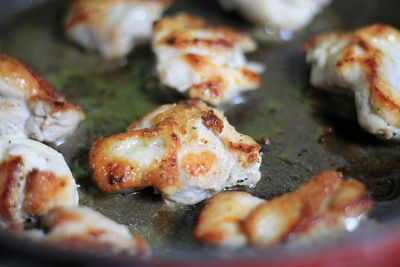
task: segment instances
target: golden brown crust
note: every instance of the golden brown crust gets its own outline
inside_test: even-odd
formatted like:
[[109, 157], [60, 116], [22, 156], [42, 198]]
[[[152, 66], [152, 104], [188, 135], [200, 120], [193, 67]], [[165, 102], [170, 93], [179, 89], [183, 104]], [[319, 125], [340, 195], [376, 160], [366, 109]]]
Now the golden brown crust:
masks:
[[187, 173], [190, 173], [194, 178], [200, 175], [205, 175], [209, 172], [213, 165], [217, 160], [217, 156], [213, 153], [209, 151], [203, 151], [202, 153], [196, 154], [190, 153], [185, 155], [182, 162], [183, 166]]
[[217, 245], [226, 244], [230, 241], [244, 244], [247, 242], [242, 230], [241, 227], [242, 222], [255, 207], [264, 201], [245, 192], [221, 192], [213, 197], [207, 202], [199, 216], [195, 230], [195, 238], [201, 242], [213, 245]]
[[232, 151], [233, 151], [246, 155], [247, 160], [246, 161], [247, 165], [253, 163], [258, 160], [258, 156], [260, 148], [261, 148], [259, 144], [255, 143], [248, 145], [250, 144], [240, 143], [234, 143], [230, 141], [226, 141], [228, 144], [228, 149]]
[[14, 156], [16, 157], [11, 157], [4, 161], [0, 165], [0, 213], [2, 218], [7, 221], [14, 221], [18, 222], [21, 218], [18, 218], [19, 211], [21, 208], [19, 201], [22, 188], [22, 184], [24, 177], [24, 172], [23, 174], [24, 166], [23, 159], [18, 156]]
[[49, 105], [52, 110], [51, 114], [53, 115], [61, 112], [65, 112], [69, 110], [73, 110], [79, 113], [82, 119], [84, 117], [84, 113], [79, 106], [66, 100], [63, 94], [41, 76], [37, 73], [17, 60], [6, 55], [0, 53], [0, 78], [3, 78], [17, 91], [12, 93], [22, 95], [27, 99], [28, 103], [35, 103], [39, 101], [43, 101]]
[[52, 172], [44, 172], [34, 169], [28, 173], [26, 182], [25, 191], [24, 208], [28, 214], [32, 214], [43, 215], [47, 210], [54, 197], [58, 195], [68, 187], [70, 187], [68, 177], [58, 177]]
[[11, 57], [7, 56], [3, 54], [0, 54], [0, 77], [7, 77], [7, 82], [11, 85], [16, 88], [20, 88], [25, 91], [23, 93], [29, 96], [33, 95], [38, 94], [39, 85], [37, 80], [25, 66], [17, 60]]
[[241, 72], [245, 78], [255, 84], [261, 84], [261, 76], [255, 72], [249, 69], [245, 68], [241, 69]]
[[161, 162], [143, 170], [138, 166], [127, 160], [123, 160], [116, 156], [109, 156], [109, 149], [116, 140], [122, 142], [133, 137], [144, 138], [150, 138], [157, 134], [161, 134], [159, 130], [153, 131], [147, 129], [124, 132], [110, 137], [100, 139], [95, 143], [89, 155], [89, 160], [90, 166], [93, 171], [93, 178], [99, 188], [104, 191], [111, 192], [123, 191], [136, 188], [142, 188], [154, 185], [158, 187], [170, 187], [179, 184], [176, 160], [176, 153], [175, 142], [169, 143], [169, 152], [161, 161]]

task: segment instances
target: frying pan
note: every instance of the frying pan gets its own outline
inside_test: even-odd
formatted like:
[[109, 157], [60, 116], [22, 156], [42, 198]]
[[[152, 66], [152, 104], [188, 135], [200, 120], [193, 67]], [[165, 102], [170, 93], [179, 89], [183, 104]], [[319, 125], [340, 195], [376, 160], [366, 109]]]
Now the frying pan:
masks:
[[[375, 202], [369, 223], [358, 231], [344, 235], [314, 246], [297, 247], [283, 246], [261, 251], [246, 249], [239, 251], [222, 251], [201, 246], [194, 240], [193, 229], [203, 203], [193, 206], [166, 203], [150, 189], [124, 194], [105, 194], [100, 192], [91, 181], [87, 158], [91, 145], [98, 137], [123, 131], [129, 123], [161, 104], [179, 101], [179, 96], [161, 91], [154, 73], [155, 59], [148, 45], [139, 45], [125, 60], [105, 61], [94, 53], [88, 53], [67, 41], [63, 35], [62, 22], [68, 1], [52, 1], [2, 0], [0, 4], [0, 52], [13, 56], [35, 69], [64, 92], [70, 100], [80, 104], [88, 115], [74, 134], [63, 143], [55, 146], [65, 157], [79, 185], [80, 204], [90, 206], [122, 224], [127, 224], [134, 233], [139, 233], [151, 243], [154, 259], [145, 262], [132, 256], [91, 254], [81, 251], [72, 251], [37, 243], [0, 231], [0, 253], [2, 261], [16, 265], [72, 264], [89, 265], [157, 265], [161, 266], [206, 264], [228, 266], [259, 265], [278, 266], [312, 266], [345, 265], [354, 266], [385, 265], [400, 266], [400, 198], [400, 150], [398, 145], [378, 140], [361, 129], [354, 118], [353, 105], [311, 89], [308, 80], [309, 72], [301, 47], [305, 39], [319, 33], [341, 29], [351, 29], [375, 22], [382, 22], [400, 27], [398, 12], [399, 2], [392, 0], [359, 0], [347, 1], [337, 0], [328, 8], [306, 29], [297, 33], [287, 42], [273, 40], [235, 14], [223, 12], [213, 0], [193, 1], [178, 0], [168, 13], [186, 11], [205, 17], [212, 23], [228, 25], [255, 35], [260, 45], [258, 50], [248, 57], [264, 64], [266, 69], [260, 90], [246, 94], [231, 104], [222, 107], [230, 122], [241, 132], [248, 134], [261, 143], [263, 152], [262, 179], [255, 189], [237, 188], [267, 199], [292, 191], [315, 175], [326, 169], [340, 169], [345, 175], [354, 177], [366, 184]], [[273, 141], [271, 145], [262, 141], [267, 137]]]

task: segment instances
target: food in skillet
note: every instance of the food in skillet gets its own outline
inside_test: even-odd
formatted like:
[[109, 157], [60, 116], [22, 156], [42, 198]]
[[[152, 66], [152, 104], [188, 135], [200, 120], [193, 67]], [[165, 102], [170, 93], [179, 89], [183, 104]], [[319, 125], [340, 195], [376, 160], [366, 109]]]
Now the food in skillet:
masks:
[[307, 60], [312, 66], [310, 82], [314, 87], [328, 90], [337, 94], [354, 95], [358, 121], [362, 128], [374, 135], [388, 139], [398, 140], [400, 136], [400, 99], [398, 92], [400, 86], [398, 76], [400, 68], [400, 61], [397, 53], [400, 53], [400, 35], [398, 30], [390, 26], [381, 24], [375, 24], [349, 32], [337, 32], [318, 36], [306, 42]]
[[49, 243], [61, 245], [63, 247], [74, 248], [107, 253], [126, 253], [144, 256], [149, 256], [150, 249], [146, 241], [139, 236], [132, 236], [127, 226], [119, 224], [106, 217], [98, 212], [86, 207], [81, 206], [77, 208], [65, 207], [57, 207], [50, 210], [44, 217], [42, 221], [42, 225], [45, 230], [45, 235], [38, 239]]
[[160, 81], [165, 85], [175, 89], [179, 92], [187, 94], [191, 98], [199, 98], [213, 105], [217, 105], [231, 100], [242, 92], [257, 89], [260, 85], [261, 79], [259, 75], [263, 69], [261, 65], [247, 62], [244, 53], [254, 51], [257, 46], [253, 39], [248, 35], [225, 27], [208, 25], [204, 20], [187, 14], [181, 14], [175, 16], [163, 18], [154, 24], [154, 30], [153, 49], [157, 58], [157, 70]]
[[67, 37], [88, 50], [94, 50], [98, 51], [106, 58], [110, 59], [123, 57], [129, 53], [136, 43], [150, 39], [152, 34], [152, 26], [154, 22], [161, 17], [165, 9], [168, 8], [172, 0], [72, 0], [65, 24]]
[[0, 225], [4, 227], [8, 227], [15, 230], [19, 230], [23, 229], [25, 223], [35, 221], [38, 217], [43, 215], [50, 209], [57, 206], [73, 207], [77, 206], [79, 198], [74, 178], [62, 155], [53, 149], [41, 143], [24, 138], [5, 136], [0, 137]]
[[89, 163], [92, 170], [95, 183], [102, 191], [111, 192], [119, 192], [153, 186], [160, 192], [165, 199], [185, 204], [195, 204], [226, 188], [238, 185], [254, 186], [259, 180], [261, 175], [259, 169], [261, 163], [260, 146], [250, 137], [239, 133], [229, 123], [222, 113], [197, 100], [191, 100], [177, 104], [163, 105], [148, 114], [142, 119], [132, 124], [126, 132], [99, 139], [92, 148], [89, 157]]
[[195, 231], [195, 236], [200, 242], [216, 246], [233, 247], [240, 247], [249, 244], [258, 247], [266, 247], [285, 242], [310, 242], [330, 234], [342, 231], [352, 231], [365, 220], [372, 203], [364, 186], [359, 182], [353, 179], [347, 180], [342, 179], [341, 173], [329, 171], [317, 176], [294, 192], [288, 193], [274, 199], [266, 201], [244, 192], [222, 192], [213, 197], [206, 205], [200, 215]]
[[307, 26], [320, 11], [332, 1], [330, 0], [218, 0], [223, 8], [230, 11], [237, 10], [248, 20], [274, 30], [280, 30], [282, 29], [295, 31]]
[[36, 73], [15, 59], [7, 56], [0, 54], [0, 135], [15, 135], [27, 137], [40, 141], [53, 142], [60, 141], [73, 132], [84, 117], [84, 114], [80, 107], [66, 100], [63, 94], [46, 81]]

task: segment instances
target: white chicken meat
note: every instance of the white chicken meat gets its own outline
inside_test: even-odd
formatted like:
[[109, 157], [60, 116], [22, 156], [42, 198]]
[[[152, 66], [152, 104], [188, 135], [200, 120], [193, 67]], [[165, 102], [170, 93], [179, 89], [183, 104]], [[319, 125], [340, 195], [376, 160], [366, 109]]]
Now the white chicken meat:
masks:
[[165, 85], [187, 95], [191, 98], [198, 98], [211, 104], [216, 105], [229, 101], [244, 91], [255, 90], [260, 86], [261, 80], [260, 74], [263, 70], [263, 66], [259, 64], [248, 62], [243, 53], [255, 51], [257, 45], [251, 37], [243, 33], [237, 32], [228, 28], [219, 26], [211, 26], [201, 19], [187, 14], [178, 15], [164, 18], [154, 23], [154, 30], [153, 49], [157, 58], [157, 70], [160, 81]]
[[152, 186], [161, 192], [164, 197], [170, 200], [188, 205], [197, 203], [228, 187], [239, 185], [253, 186], [258, 182], [261, 176], [259, 168], [261, 163], [260, 146], [251, 137], [238, 133], [228, 122], [222, 113], [197, 100], [192, 100], [184, 103], [169, 105], [163, 105], [147, 115], [141, 120], [130, 126], [127, 132], [100, 139], [93, 145], [89, 158], [89, 162], [95, 182], [101, 190], [109, 192], [118, 192]]
[[398, 30], [390, 26], [381, 24], [375, 24], [349, 32], [339, 32], [322, 35], [312, 39], [306, 43], [307, 61], [312, 66], [310, 82], [314, 87], [326, 89], [333, 93], [354, 95], [358, 121], [362, 128], [371, 133], [385, 139], [400, 140], [400, 81], [398, 77], [398, 71], [400, 67], [400, 35]]
[[24, 137], [28, 137], [39, 141], [54, 142], [61, 141], [75, 130], [79, 123], [84, 118], [84, 114], [80, 107], [66, 100], [63, 94], [60, 92], [36, 73], [15, 59], [7, 56], [0, 54], [0, 135], [14, 135]]
[[150, 40], [152, 33], [152, 26], [154, 22], [161, 17], [165, 9], [169, 7], [171, 0], [75, 0], [71, 2], [70, 7], [65, 24], [66, 33], [69, 38], [86, 49], [99, 51], [107, 59], [120, 58], [128, 54], [137, 43], [143, 41]]
[[272, 30], [287, 30], [296, 31], [308, 25], [319, 12], [331, 2], [331, 0], [218, 0], [223, 8], [229, 11], [237, 10], [241, 14], [250, 21], [268, 28]]
[[54, 207], [59, 206], [73, 207], [77, 206], [79, 198], [77, 190], [77, 186], [71, 172], [62, 155], [53, 149], [39, 142], [23, 138], [12, 136], [0, 136], [0, 226], [7, 227], [17, 230], [23, 228], [26, 221], [34, 220], [43, 215], [49, 210]]

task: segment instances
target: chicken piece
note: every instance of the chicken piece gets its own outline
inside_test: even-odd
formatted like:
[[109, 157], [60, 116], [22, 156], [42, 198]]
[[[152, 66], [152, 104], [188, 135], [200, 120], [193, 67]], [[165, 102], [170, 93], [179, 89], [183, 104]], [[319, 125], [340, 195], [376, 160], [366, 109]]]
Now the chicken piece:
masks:
[[53, 149], [45, 145], [35, 141], [23, 138], [7, 136], [0, 136], [0, 225], [4, 227], [9, 227], [16, 230], [23, 228], [25, 221], [31, 221], [36, 219], [36, 217], [44, 215], [51, 208], [57, 206], [65, 206], [72, 207], [77, 206], [79, 198], [74, 178], [62, 155]]
[[186, 93], [191, 98], [199, 98], [211, 104], [216, 105], [229, 101], [244, 91], [255, 90], [260, 86], [261, 78], [258, 74], [263, 71], [263, 67], [259, 64], [247, 62], [244, 53], [256, 50], [256, 44], [252, 38], [245, 34], [223, 27], [216, 27], [208, 25], [202, 19], [186, 14], [182, 14], [172, 17], [168, 17], [158, 21], [154, 25], [153, 49], [157, 58], [157, 70], [160, 81], [165, 85], [175, 89], [181, 93]]
[[353, 231], [359, 224], [365, 220], [372, 203], [364, 186], [356, 180], [343, 180], [340, 172], [327, 171], [317, 176], [294, 192], [288, 193], [268, 201], [263, 201], [247, 193], [229, 192], [217, 195], [209, 201], [201, 213], [195, 232], [196, 238], [203, 243], [219, 246], [240, 247], [248, 243], [257, 247], [264, 247], [286, 242], [311, 242], [340, 231]]
[[136, 43], [150, 40], [152, 33], [152, 27], [154, 22], [161, 17], [164, 10], [170, 6], [172, 0], [72, 0], [66, 20], [65, 27], [68, 38], [74, 41], [86, 49], [99, 51], [104, 58], [111, 59], [120, 58], [125, 56], [132, 50]]
[[322, 35], [310, 40], [306, 43], [307, 57], [307, 62], [312, 64], [311, 77], [311, 83], [314, 87], [326, 89], [341, 94], [354, 94], [358, 121], [362, 128], [370, 133], [386, 139], [400, 140], [400, 96], [398, 92], [400, 85], [397, 72], [400, 68], [400, 35], [398, 30], [389, 26], [380, 24], [376, 24], [350, 32], [339, 32]]
[[197, 100], [192, 100], [181, 104], [165, 105], [160, 107], [129, 127], [128, 131], [98, 140], [93, 146], [89, 156], [89, 163], [92, 170], [94, 180], [100, 189], [107, 192], [117, 192], [153, 186], [167, 199], [188, 205], [197, 203], [228, 187], [239, 185], [253, 186], [258, 182], [261, 176], [259, 169], [261, 163], [260, 146], [250, 137], [239, 133], [230, 125], [222, 113]]
[[28, 137], [40, 141], [53, 142], [60, 141], [75, 130], [79, 123], [84, 118], [84, 114], [80, 107], [67, 101], [61, 92], [60, 92], [37, 74], [15, 59], [4, 55], [0, 55], [0, 135], [17, 135], [23, 137]]
[[305, 27], [310, 23], [317, 14], [331, 2], [331, 0], [218, 0], [223, 8], [229, 11], [237, 10], [248, 20], [273, 30], [288, 30], [295, 31]]
[[251, 211], [265, 201], [259, 198], [253, 196], [245, 192], [221, 192], [211, 199], [207, 203], [200, 215], [195, 233], [196, 239], [208, 244], [229, 247], [240, 247], [247, 244], [247, 238], [241, 227], [240, 222], [244, 220], [249, 215]]
[[99, 252], [108, 253], [126, 253], [144, 256], [150, 256], [150, 249], [146, 241], [137, 235], [132, 236], [127, 226], [119, 224], [96, 211], [86, 207], [81, 206], [77, 208], [57, 207], [52, 209], [43, 217], [43, 227], [47, 233], [39, 240], [69, 248], [82, 249]]

